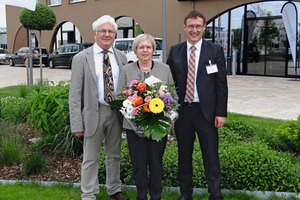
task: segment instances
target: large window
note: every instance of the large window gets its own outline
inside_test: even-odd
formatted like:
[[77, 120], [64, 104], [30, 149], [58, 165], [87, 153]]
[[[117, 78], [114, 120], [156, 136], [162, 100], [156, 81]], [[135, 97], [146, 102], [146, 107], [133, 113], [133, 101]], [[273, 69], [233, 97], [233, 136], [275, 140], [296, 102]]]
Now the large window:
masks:
[[[269, 2], [251, 3], [235, 8], [221, 14], [212, 19], [207, 25], [204, 37], [223, 46], [225, 58], [227, 59], [227, 72], [240, 74], [251, 75], [280, 76], [297, 76], [295, 68], [300, 68], [300, 61], [299, 57], [295, 67], [295, 65], [292, 58], [291, 51], [281, 13], [282, 6], [288, 1], [267, 1]], [[299, 14], [300, 7], [300, 3], [294, 2]], [[298, 45], [300, 45], [300, 30], [298, 33]], [[300, 29], [300, 22], [297, 27]]]
[[61, 0], [49, 0], [47, 1], [49, 6], [60, 5], [61, 5]]
[[85, 0], [70, 0], [70, 3], [73, 3], [87, 1]]

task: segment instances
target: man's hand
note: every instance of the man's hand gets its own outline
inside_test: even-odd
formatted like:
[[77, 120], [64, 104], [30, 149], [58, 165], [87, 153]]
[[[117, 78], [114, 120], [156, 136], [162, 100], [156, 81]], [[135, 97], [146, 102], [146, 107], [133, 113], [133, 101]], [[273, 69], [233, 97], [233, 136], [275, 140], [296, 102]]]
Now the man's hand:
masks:
[[225, 117], [217, 116], [215, 118], [215, 126], [216, 128], [220, 128], [224, 125], [225, 121]]
[[74, 132], [74, 135], [77, 137], [82, 137], [84, 134], [84, 132]]

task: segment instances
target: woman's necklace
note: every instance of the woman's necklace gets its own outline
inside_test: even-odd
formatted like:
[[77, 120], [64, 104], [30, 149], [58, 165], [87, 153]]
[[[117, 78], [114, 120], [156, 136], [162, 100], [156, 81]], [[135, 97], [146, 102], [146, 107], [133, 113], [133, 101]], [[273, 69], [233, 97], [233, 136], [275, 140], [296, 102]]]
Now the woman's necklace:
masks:
[[152, 66], [151, 62], [150, 64], [148, 63], [139, 63], [139, 67], [141, 71], [146, 73], [149, 72], [150, 72]]
[[150, 72], [151, 68], [152, 67], [143, 68], [141, 67], [140, 69], [141, 71], [146, 73], [149, 72]]

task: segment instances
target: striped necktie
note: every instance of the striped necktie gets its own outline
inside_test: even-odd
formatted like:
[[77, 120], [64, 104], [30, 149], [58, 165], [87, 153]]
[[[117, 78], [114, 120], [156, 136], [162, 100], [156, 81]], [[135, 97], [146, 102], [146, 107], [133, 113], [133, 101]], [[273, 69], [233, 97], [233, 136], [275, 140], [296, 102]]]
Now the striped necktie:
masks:
[[112, 70], [110, 60], [108, 55], [108, 51], [102, 51], [103, 55], [103, 72], [104, 90], [104, 99], [106, 102], [110, 102], [110, 101], [114, 100], [114, 85], [113, 81]]
[[190, 53], [188, 69], [187, 80], [186, 90], [185, 101], [189, 102], [189, 103], [193, 102], [194, 98], [194, 91], [195, 73], [195, 52], [196, 48], [195, 46], [191, 46], [190, 48], [191, 52]]

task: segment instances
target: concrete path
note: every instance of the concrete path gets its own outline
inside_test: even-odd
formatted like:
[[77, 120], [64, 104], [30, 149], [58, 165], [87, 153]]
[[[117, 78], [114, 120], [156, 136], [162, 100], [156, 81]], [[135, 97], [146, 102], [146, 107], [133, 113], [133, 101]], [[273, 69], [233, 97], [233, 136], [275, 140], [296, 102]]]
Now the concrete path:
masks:
[[286, 120], [293, 119], [295, 120], [300, 114], [300, 79], [296, 80], [292, 78], [282, 78], [250, 76], [228, 76], [229, 96], [228, 111], [231, 112], [244, 114]]
[[[299, 114], [300, 116], [300, 79], [296, 80], [291, 78], [279, 78], [255, 76], [235, 76], [229, 75], [228, 80], [229, 94], [228, 111], [231, 112], [264, 117], [287, 120], [292, 119], [296, 120]], [[22, 84], [27, 84], [26, 67], [10, 67], [7, 65], [0, 65], [0, 87]], [[43, 78], [57, 82], [61, 80], [70, 80], [71, 70], [66, 68], [51, 69], [47, 67], [43, 67]], [[33, 67], [33, 79], [35, 83], [40, 77], [40, 71], [39, 67]]]

